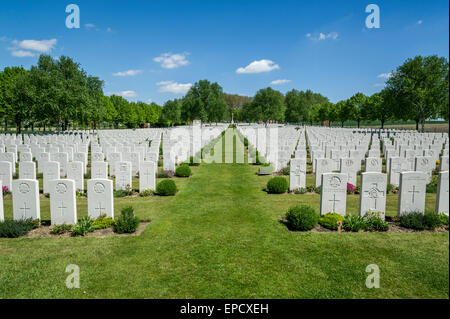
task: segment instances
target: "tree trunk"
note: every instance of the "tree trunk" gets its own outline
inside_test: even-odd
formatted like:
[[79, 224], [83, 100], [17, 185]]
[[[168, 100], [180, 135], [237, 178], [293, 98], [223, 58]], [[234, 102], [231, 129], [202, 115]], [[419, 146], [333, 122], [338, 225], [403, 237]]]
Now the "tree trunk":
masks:
[[360, 127], [360, 119], [358, 119], [357, 121], [358, 125], [357, 123], [358, 126], [358, 130]]
[[381, 129], [384, 129], [384, 124], [385, 120], [382, 119], [381, 122]]
[[424, 128], [425, 122], [424, 118], [421, 122], [421, 132], [424, 133]]
[[418, 127], [419, 121], [420, 120], [415, 120], [416, 122], [416, 131], [420, 130], [419, 129], [419, 125]]
[[345, 127], [344, 126], [344, 121], [341, 121], [341, 128]]
[[21, 121], [16, 121], [16, 134], [20, 134], [21, 132]]
[[5, 133], [7, 131], [8, 127], [8, 121], [5, 117], [4, 126]]

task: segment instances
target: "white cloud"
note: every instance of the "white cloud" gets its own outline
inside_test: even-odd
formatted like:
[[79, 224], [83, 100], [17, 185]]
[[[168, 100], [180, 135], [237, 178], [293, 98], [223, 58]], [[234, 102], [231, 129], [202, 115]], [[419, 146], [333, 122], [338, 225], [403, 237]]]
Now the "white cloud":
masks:
[[171, 69], [190, 64], [189, 63], [189, 62], [186, 58], [187, 53], [182, 54], [180, 53], [178, 54], [164, 53], [159, 56], [152, 59], [156, 62], [161, 63], [161, 67], [168, 69]]
[[252, 62], [248, 65], [245, 68], [241, 67], [236, 70], [236, 73], [241, 74], [251, 74], [264, 72], [268, 72], [280, 68], [279, 65], [274, 62], [270, 60], [264, 59], [261, 60]]
[[15, 39], [12, 43], [17, 45], [21, 48], [26, 50], [30, 50], [34, 51], [47, 53], [53, 49], [57, 42], [57, 40], [55, 39], [52, 39], [48, 40], [24, 40], [19, 42]]
[[291, 82], [291, 80], [285, 79], [277, 79], [279, 80], [275, 80], [270, 83], [270, 84], [275, 85], [280, 85], [285, 84]]
[[137, 97], [137, 93], [135, 91], [131, 90], [125, 90], [127, 91], [112, 92], [108, 92], [107, 95], [114, 95], [121, 96], [125, 98], [132, 98]]
[[155, 84], [159, 86], [160, 86], [158, 90], [163, 93], [167, 92], [175, 94], [183, 94], [187, 93], [192, 86], [192, 84], [190, 83], [186, 83], [184, 84], [171, 81], [162, 81]]
[[142, 70], [129, 70], [121, 72], [113, 73], [113, 76], [118, 76], [122, 77], [127, 76], [134, 76], [138, 74], [142, 73]]
[[311, 40], [318, 41], [329, 39], [335, 40], [338, 38], [338, 34], [337, 32], [323, 33], [321, 31], [317, 37], [314, 37], [310, 34], [312, 33], [307, 33], [306, 36], [307, 37], [311, 39]]
[[423, 22], [423, 20], [419, 20], [418, 19], [417, 24], [421, 25]]
[[381, 78], [390, 79], [388, 78], [392, 77], [392, 73], [382, 73], [378, 75], [377, 78]]
[[15, 50], [11, 52], [11, 55], [15, 57], [34, 57], [35, 55], [35, 54], [29, 51], [21, 50]]

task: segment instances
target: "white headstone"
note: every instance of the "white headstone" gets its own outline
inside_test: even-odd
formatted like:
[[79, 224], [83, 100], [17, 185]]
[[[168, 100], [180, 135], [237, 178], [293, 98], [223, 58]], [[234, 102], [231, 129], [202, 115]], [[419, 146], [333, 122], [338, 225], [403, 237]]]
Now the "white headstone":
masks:
[[417, 212], [424, 213], [425, 209], [426, 181], [426, 177], [425, 173], [416, 171], [414, 172], [404, 172], [400, 173], [400, 188], [398, 204], [398, 216], [399, 216], [413, 212]]
[[52, 225], [71, 224], [77, 224], [77, 212], [75, 192], [75, 181], [70, 179], [57, 179], [49, 181], [50, 195], [50, 203], [51, 223]]
[[87, 181], [88, 197], [88, 215], [94, 219], [105, 213], [107, 217], [115, 218], [114, 217], [113, 186], [112, 180], [106, 179], [91, 179]]
[[347, 174], [343, 173], [322, 173], [322, 184], [320, 200], [320, 214], [324, 215], [328, 213], [337, 213], [345, 216], [346, 212], [346, 203], [347, 181]]
[[75, 187], [76, 191], [80, 191], [83, 192], [84, 190], [84, 180], [83, 167], [83, 163], [79, 161], [75, 161], [73, 162], [69, 162], [67, 165], [67, 179], [70, 179], [75, 181]]
[[327, 173], [332, 172], [334, 165], [334, 163], [332, 159], [326, 158], [318, 158], [316, 159], [315, 160], [316, 164], [315, 179], [315, 187], [317, 187], [321, 186], [321, 176], [323, 173]]
[[48, 161], [44, 163], [43, 174], [43, 193], [49, 193], [50, 191], [50, 187], [49, 182], [52, 180], [60, 179], [60, 165], [58, 162], [52, 161]]
[[0, 161], [0, 180], [2, 181], [2, 185], [8, 187], [8, 190], [11, 191], [12, 189], [12, 172], [11, 163], [6, 161]]
[[384, 220], [385, 214], [386, 200], [386, 196], [387, 178], [386, 174], [374, 172], [366, 172], [361, 174], [360, 211], [360, 216], [366, 216], [369, 211], [373, 213], [374, 212], [380, 213], [380, 217]]
[[98, 161], [100, 162], [92, 162], [91, 165], [91, 178], [94, 179], [107, 179], [108, 177], [108, 163], [106, 162], [102, 162]]
[[365, 160], [365, 172], [376, 172], [381, 173], [382, 169], [382, 159], [377, 157], [367, 157]]
[[145, 162], [140, 162], [139, 175], [139, 191], [142, 192], [147, 189], [155, 190], [156, 185], [156, 173], [157, 167], [155, 162], [143, 161]]
[[305, 188], [306, 186], [306, 157], [299, 157], [290, 160], [290, 168], [289, 189], [291, 190], [295, 190], [301, 188]]
[[[3, 197], [3, 193], [4, 192], [0, 191], [0, 222], [3, 222], [4, 220], [4, 212]], [[0, 190], [2, 187], [2, 182], [0, 179]]]
[[447, 215], [448, 217], [449, 213], [449, 170], [445, 171], [439, 172], [438, 184], [436, 202], [436, 213], [443, 213]]
[[13, 220], [34, 219], [32, 220], [40, 219], [39, 189], [39, 185], [37, 180], [17, 179], [12, 182], [13, 211]]
[[123, 161], [121, 162], [117, 162], [116, 165], [115, 174], [116, 172], [115, 180], [115, 184], [116, 190], [124, 190], [132, 187], [131, 162]]
[[29, 161], [25, 161], [23, 162], [19, 162], [19, 179], [36, 179], [36, 166], [34, 162]]

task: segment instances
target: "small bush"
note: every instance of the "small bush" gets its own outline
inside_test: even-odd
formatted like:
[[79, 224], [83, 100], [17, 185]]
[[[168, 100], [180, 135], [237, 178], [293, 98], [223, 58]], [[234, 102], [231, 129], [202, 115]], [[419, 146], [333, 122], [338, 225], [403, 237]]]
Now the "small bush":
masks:
[[400, 216], [400, 225], [403, 227], [418, 230], [422, 230], [427, 229], [432, 230], [441, 226], [442, 222], [441, 217], [437, 213], [433, 212], [425, 212], [425, 214], [418, 212], [414, 212]]
[[307, 192], [307, 188], [299, 188], [293, 191], [295, 192], [293, 193], [298, 194], [305, 194]]
[[267, 189], [269, 193], [276, 194], [280, 194], [285, 193], [288, 189], [288, 183], [286, 179], [287, 178], [282, 177], [278, 176], [280, 177], [274, 177], [269, 180], [267, 184]]
[[343, 222], [343, 226], [344, 230], [348, 231], [357, 232], [363, 229], [365, 229], [366, 225], [366, 218], [358, 215], [346, 215]]
[[163, 165], [163, 160], [158, 160], [157, 165], [158, 167], [162, 167]]
[[113, 226], [115, 222], [113, 218], [109, 217], [108, 218], [106, 214], [103, 214], [98, 217], [97, 217], [93, 223], [93, 228], [96, 229], [104, 229], [109, 228]]
[[29, 231], [35, 228], [36, 228], [36, 223], [31, 219], [28, 219], [24, 220], [6, 220], [2, 222], [0, 222], [0, 238], [15, 238], [26, 235]]
[[367, 231], [386, 231], [390, 228], [389, 227], [388, 223], [384, 221], [380, 218], [375, 216], [371, 216], [366, 218], [366, 224], [364, 229]]
[[11, 192], [7, 186], [2, 186], [2, 194], [5, 195], [10, 194]]
[[319, 216], [313, 208], [309, 206], [301, 205], [303, 206], [297, 206], [291, 207], [288, 211], [286, 215], [286, 219], [288, 224], [292, 229], [304, 231], [310, 230], [316, 226], [319, 220]]
[[281, 175], [285, 175], [289, 176], [290, 174], [290, 167], [288, 166], [283, 168], [279, 171], [280, 176]]
[[442, 222], [440, 216], [436, 212], [432, 211], [428, 212], [425, 212], [424, 216], [423, 214], [424, 220], [424, 222], [426, 229], [433, 230], [442, 226]]
[[442, 225], [444, 225], [448, 226], [449, 224], [449, 216], [443, 213], [440, 213], [439, 215]]
[[72, 236], [84, 236], [89, 232], [90, 232], [94, 231], [93, 222], [88, 216], [84, 216], [86, 217], [81, 218], [75, 226], [73, 227], [72, 232]]
[[339, 229], [338, 228], [337, 221], [343, 222], [345, 217], [337, 213], [328, 213], [319, 218], [319, 224], [324, 227], [328, 229], [335, 230]]
[[425, 228], [423, 214], [419, 212], [415, 212], [413, 213], [405, 214], [400, 216], [400, 226], [411, 229], [420, 230], [424, 230]]
[[153, 195], [154, 194], [153, 190], [149, 189], [146, 189], [142, 191], [139, 195], [141, 197], [148, 197]]
[[247, 138], [244, 138], [244, 146], [247, 147], [248, 147], [249, 143]]
[[51, 234], [56, 235], [62, 234], [71, 231], [73, 226], [71, 225], [61, 224], [63, 225], [55, 225], [50, 231]]
[[134, 209], [130, 206], [126, 206], [121, 210], [121, 214], [117, 220], [114, 224], [114, 232], [119, 233], [134, 233], [138, 227], [140, 223], [140, 222], [139, 218], [134, 214]]
[[159, 182], [156, 187], [156, 191], [158, 195], [167, 196], [173, 196], [177, 192], [177, 188], [175, 183], [173, 180], [167, 179]]
[[114, 191], [114, 197], [119, 198], [128, 196], [132, 195], [132, 193], [131, 189], [126, 189], [124, 190], [118, 190]]
[[314, 187], [313, 189], [315, 193], [320, 194], [321, 194], [321, 188], [323, 187], [319, 186], [318, 187]]
[[356, 187], [352, 184], [347, 182], [347, 194], [355, 194], [356, 191]]
[[387, 184], [386, 192], [389, 193], [391, 193], [396, 187], [392, 184]]
[[191, 170], [189, 166], [187, 165], [181, 165], [176, 168], [175, 175], [178, 177], [189, 177], [191, 174]]

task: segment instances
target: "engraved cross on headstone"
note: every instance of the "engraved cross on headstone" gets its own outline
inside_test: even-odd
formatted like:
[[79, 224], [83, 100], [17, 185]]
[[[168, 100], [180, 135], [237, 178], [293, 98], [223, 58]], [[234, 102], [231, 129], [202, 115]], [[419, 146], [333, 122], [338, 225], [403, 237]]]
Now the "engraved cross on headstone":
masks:
[[328, 200], [333, 202], [333, 212], [335, 212], [335, 208], [336, 202], [337, 202], [341, 201], [336, 199], [336, 194], [333, 194], [333, 199]]
[[416, 187], [414, 184], [412, 190], [411, 190], [407, 192], [412, 193], [412, 203], [416, 202], [415, 201], [415, 193], [419, 193], [419, 191], [415, 190], [415, 186]]

